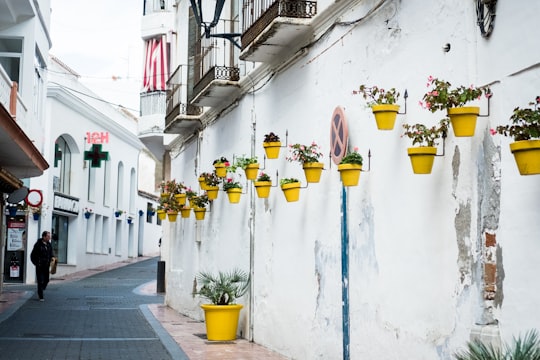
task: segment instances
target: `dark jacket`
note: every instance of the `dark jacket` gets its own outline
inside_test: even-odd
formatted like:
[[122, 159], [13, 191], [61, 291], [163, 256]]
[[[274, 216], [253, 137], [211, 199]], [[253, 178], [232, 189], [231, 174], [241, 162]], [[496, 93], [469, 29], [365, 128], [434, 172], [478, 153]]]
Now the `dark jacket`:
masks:
[[46, 266], [48, 267], [53, 256], [53, 251], [50, 242], [44, 243], [40, 237], [35, 244], [31, 253], [31, 259], [32, 263], [36, 266]]

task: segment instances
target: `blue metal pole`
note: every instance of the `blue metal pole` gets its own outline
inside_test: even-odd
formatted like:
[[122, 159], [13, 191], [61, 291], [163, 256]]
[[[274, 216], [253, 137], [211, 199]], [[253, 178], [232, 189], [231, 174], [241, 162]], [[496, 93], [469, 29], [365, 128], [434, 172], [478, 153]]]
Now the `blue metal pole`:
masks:
[[343, 360], [350, 360], [350, 328], [349, 305], [349, 243], [347, 219], [347, 196], [346, 187], [342, 185], [342, 204], [341, 243], [341, 254], [342, 276], [342, 319], [343, 345]]

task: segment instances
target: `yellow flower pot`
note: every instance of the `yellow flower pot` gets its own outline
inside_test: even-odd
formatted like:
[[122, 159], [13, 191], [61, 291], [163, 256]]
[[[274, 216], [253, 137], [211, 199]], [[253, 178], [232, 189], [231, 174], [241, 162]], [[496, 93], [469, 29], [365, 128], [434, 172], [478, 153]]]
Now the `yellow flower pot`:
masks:
[[263, 142], [263, 146], [266, 154], [267, 159], [276, 159], [280, 156], [279, 155], [281, 144], [281, 142]]
[[356, 164], [338, 164], [338, 170], [340, 173], [341, 180], [344, 186], [357, 186], [359, 181], [362, 165]]
[[200, 306], [205, 311], [205, 320], [207, 335], [207, 339], [210, 341], [231, 341], [236, 339], [236, 335], [240, 311], [244, 306], [239, 304], [227, 305], [218, 305], [204, 304]]
[[170, 193], [166, 192], [164, 192], [160, 194], [161, 198], [164, 199], [168, 199], [170, 197]]
[[189, 218], [191, 210], [191, 208], [187, 207], [183, 208], [182, 207], [180, 211], [181, 213], [181, 217], [184, 218]]
[[216, 176], [222, 178], [226, 177], [227, 173], [226, 166], [223, 164], [216, 164], [214, 165]]
[[209, 200], [213, 200], [217, 199], [218, 195], [219, 187], [217, 186], [207, 186], [206, 191], [207, 195]]
[[436, 147], [415, 147], [411, 148], [408, 148], [408, 152], [413, 170], [414, 174], [430, 174], [432, 170], [434, 159], [437, 149]]
[[255, 181], [254, 184], [257, 194], [259, 198], [268, 198], [269, 196], [272, 183], [271, 181]]
[[157, 216], [159, 220], [164, 220], [166, 217], [166, 212], [163, 210], [157, 210]]
[[174, 196], [176, 200], [179, 205], [185, 205], [186, 201], [186, 194], [184, 193], [180, 194], [175, 194]]
[[521, 141], [517, 141], [510, 144], [510, 149], [513, 154], [520, 174], [523, 175], [529, 175], [540, 174], [540, 140], [525, 140]]
[[394, 127], [396, 118], [399, 111], [399, 105], [389, 104], [381, 104], [377, 105], [372, 105], [372, 110], [375, 117], [376, 122], [378, 130], [392, 130]]
[[258, 174], [259, 164], [257, 163], [253, 164], [249, 164], [244, 171], [245, 171], [246, 177], [249, 180], [254, 180], [256, 179]]
[[290, 202], [295, 202], [299, 200], [301, 183], [299, 182], [293, 182], [295, 183], [290, 183], [281, 185], [281, 188], [287, 201]]
[[196, 220], [204, 220], [206, 211], [206, 208], [195, 208], [193, 209], [195, 216]]
[[208, 185], [206, 184], [205, 179], [204, 177], [199, 177], [198, 179], [199, 185], [201, 190], [207, 190]]
[[227, 193], [229, 200], [230, 203], [239, 203], [242, 190], [241, 188], [232, 188], [227, 190]]
[[451, 121], [452, 126], [455, 137], [469, 137], [474, 136], [477, 119], [479, 112], [479, 107], [459, 107], [455, 108], [448, 108], [447, 113]]
[[303, 166], [304, 171], [307, 183], [317, 183], [321, 180], [320, 179], [324, 165], [323, 163], [317, 162], [313, 162], [309, 163], [304, 163]]
[[167, 212], [167, 216], [169, 221], [172, 222], [176, 222], [177, 218], [178, 212], [174, 211], [169, 211], [171, 212]]

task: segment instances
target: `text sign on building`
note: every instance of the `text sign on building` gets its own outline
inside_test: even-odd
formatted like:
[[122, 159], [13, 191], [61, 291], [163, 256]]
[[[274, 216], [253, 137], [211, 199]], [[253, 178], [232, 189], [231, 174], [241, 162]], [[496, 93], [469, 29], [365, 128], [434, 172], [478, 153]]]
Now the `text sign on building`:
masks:
[[86, 135], [87, 143], [90, 144], [102, 144], [109, 143], [109, 132], [87, 132]]
[[75, 214], [79, 214], [79, 199], [66, 196], [67, 195], [58, 194], [54, 194], [54, 200], [53, 204], [54, 210], [58, 210]]

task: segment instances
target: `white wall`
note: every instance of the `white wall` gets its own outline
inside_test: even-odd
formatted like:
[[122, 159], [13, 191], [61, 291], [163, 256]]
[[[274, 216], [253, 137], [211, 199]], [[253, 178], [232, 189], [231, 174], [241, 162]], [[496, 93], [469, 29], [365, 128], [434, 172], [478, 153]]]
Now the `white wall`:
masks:
[[[251, 153], [251, 120], [256, 121], [256, 155], [263, 158], [262, 135], [273, 130], [285, 140], [285, 130], [289, 132], [289, 144], [317, 142], [328, 155], [331, 116], [336, 106], [344, 106], [349, 125], [351, 146], [358, 146], [365, 159], [371, 150], [371, 171], [362, 173], [359, 187], [347, 189], [349, 222], [351, 359], [450, 359], [453, 352], [464, 345], [473, 331], [496, 319], [504, 342], [539, 324], [536, 306], [540, 299], [533, 277], [540, 269], [534, 258], [537, 243], [540, 176], [520, 177], [508, 148], [509, 139], [490, 135], [489, 129], [507, 122], [514, 106], [525, 106], [539, 94], [538, 49], [523, 34], [535, 33], [537, 2], [497, 4], [497, 22], [490, 40], [481, 39], [476, 23], [475, 3], [454, 0], [442, 2], [388, 2], [372, 16], [354, 26], [337, 26], [285, 72], [277, 75], [253, 95], [246, 95], [239, 104], [201, 132], [200, 154], [196, 140], [186, 144], [172, 163], [172, 177], [196, 186], [196, 173], [211, 171], [214, 158]], [[229, 204], [222, 191], [204, 221], [195, 222], [194, 217], [164, 226], [167, 256], [167, 303], [181, 312], [202, 319], [201, 300], [191, 296], [194, 276], [199, 270], [225, 270], [236, 266], [248, 270], [250, 265], [250, 240], [254, 247], [253, 309], [247, 297], [240, 302], [246, 305], [240, 327], [243, 336], [248, 334], [247, 314], [253, 314], [253, 340], [294, 359], [329, 359], [341, 357], [341, 186], [335, 165], [325, 156], [325, 169], [321, 182], [302, 190], [299, 203], [287, 203], [279, 188], [272, 188], [269, 200], [256, 199], [250, 183], [239, 204]], [[402, 138], [402, 123], [436, 124], [445, 114], [433, 114], [419, 107], [429, 74], [459, 85], [493, 85], [490, 116], [479, 118], [474, 138], [447, 137], [444, 157], [436, 157], [432, 175], [413, 175], [407, 154], [408, 138]], [[408, 89], [407, 115], [400, 115], [394, 131], [377, 131], [373, 116], [360, 96], [351, 94], [362, 84]], [[484, 301], [483, 265], [485, 261], [485, 233], [494, 234], [498, 243], [494, 253], [499, 277], [495, 301]], [[300, 164], [287, 162], [284, 148], [278, 160], [267, 160], [265, 172], [304, 179]], [[352, 9], [340, 20], [347, 21], [361, 18], [376, 1], [370, 1]], [[487, 102], [481, 102], [481, 114], [487, 113]], [[441, 50], [446, 43], [452, 44], [449, 53]]]

